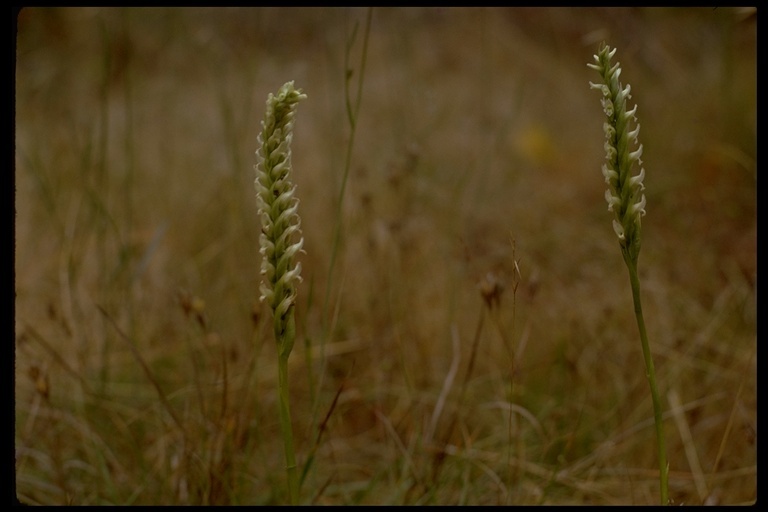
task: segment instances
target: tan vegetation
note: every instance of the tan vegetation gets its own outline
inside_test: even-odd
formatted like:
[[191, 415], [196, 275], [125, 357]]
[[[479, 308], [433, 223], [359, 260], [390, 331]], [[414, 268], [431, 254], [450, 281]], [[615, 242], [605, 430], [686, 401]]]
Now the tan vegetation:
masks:
[[[293, 179], [300, 199], [304, 250], [296, 313], [297, 337], [290, 364], [294, 440], [300, 471], [312, 456], [299, 496], [303, 504], [651, 504], [659, 501], [654, 422], [627, 277], [604, 197], [602, 111], [588, 81], [596, 78], [587, 66], [602, 40], [617, 48], [641, 116], [647, 204], [639, 268], [645, 317], [664, 406], [671, 498], [678, 504], [747, 504], [756, 500], [756, 14], [748, 9], [721, 8], [571, 8], [383, 8], [374, 10], [364, 71], [359, 68], [367, 9], [326, 8], [175, 9], [25, 8], [18, 17], [16, 65], [15, 396], [16, 493], [31, 504], [268, 504], [288, 502], [276, 396], [276, 351], [268, 307], [258, 302], [261, 262], [254, 167], [265, 97], [291, 79], [306, 92], [292, 142]], [[350, 133], [344, 84], [353, 96], [362, 70], [364, 81], [343, 202], [337, 260], [331, 267], [336, 215]]]

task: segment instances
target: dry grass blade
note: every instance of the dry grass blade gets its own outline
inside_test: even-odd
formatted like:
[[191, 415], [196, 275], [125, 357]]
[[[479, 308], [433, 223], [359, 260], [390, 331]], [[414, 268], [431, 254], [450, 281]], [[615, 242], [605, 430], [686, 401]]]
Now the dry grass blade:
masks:
[[86, 392], [91, 393], [90, 387], [85, 379], [69, 365], [63, 357], [45, 340], [43, 336], [36, 331], [31, 325], [25, 323], [24, 330], [28, 333], [47, 351], [66, 372], [78, 381]]
[[683, 441], [688, 462], [701, 503], [703, 504], [709, 494], [709, 492], [691, 431], [682, 409], [679, 394], [676, 389], [672, 389], [667, 393], [667, 397], [670, 404], [671, 411], [681, 437]]
[[119, 335], [125, 342], [136, 360], [155, 389], [162, 404], [165, 409], [171, 417], [181, 433], [186, 437], [186, 431], [182, 423], [173, 408], [170, 404], [165, 394], [151, 370], [142, 357], [134, 343], [127, 334], [125, 334], [108, 312], [97, 303], [97, 308], [113, 327]]

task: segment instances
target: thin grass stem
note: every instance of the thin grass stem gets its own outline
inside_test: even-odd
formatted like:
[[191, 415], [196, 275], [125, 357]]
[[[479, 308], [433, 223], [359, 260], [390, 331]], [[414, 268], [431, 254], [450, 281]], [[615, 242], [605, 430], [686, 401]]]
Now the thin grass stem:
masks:
[[[324, 360], [324, 343], [327, 336], [327, 310], [329, 306], [330, 297], [331, 279], [335, 265], [340, 243], [343, 201], [348, 180], [355, 137], [358, 115], [360, 107], [364, 74], [367, 57], [367, 48], [373, 9], [371, 6], [368, 11], [358, 78], [357, 90], [354, 108], [351, 103], [349, 83], [349, 75], [345, 75], [345, 102], [350, 129], [350, 135], [346, 153], [344, 169], [336, 210], [333, 239], [328, 274], [328, 282], [326, 286], [323, 319], [323, 342], [321, 346], [321, 359]], [[354, 37], [355, 30], [347, 45], [345, 56], [345, 73], [349, 73], [348, 64], [350, 47]]]

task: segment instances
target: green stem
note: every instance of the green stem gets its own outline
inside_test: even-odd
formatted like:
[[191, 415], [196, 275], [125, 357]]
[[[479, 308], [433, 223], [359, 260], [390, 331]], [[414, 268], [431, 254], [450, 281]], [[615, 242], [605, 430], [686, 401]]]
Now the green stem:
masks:
[[656, 381], [655, 372], [646, 330], [642, 310], [640, 294], [640, 286], [637, 269], [637, 259], [630, 258], [625, 252], [625, 261], [628, 267], [633, 297], [635, 314], [639, 329], [646, 370], [646, 374], [650, 387], [654, 412], [654, 416], [657, 439], [658, 456], [660, 475], [660, 488], [661, 504], [666, 506], [669, 502], [668, 493], [668, 475], [669, 469], [667, 460], [664, 430], [662, 415], [662, 408]]
[[[290, 504], [294, 505], [298, 504], [299, 484], [297, 467], [293, 440], [288, 381], [288, 358], [290, 350], [285, 351], [280, 348], [287, 346], [292, 346], [293, 342], [294, 330], [289, 328], [280, 333], [276, 328], [275, 336], [278, 341], [279, 413], [285, 454], [287, 478]], [[285, 324], [293, 324], [293, 313], [291, 310]]]

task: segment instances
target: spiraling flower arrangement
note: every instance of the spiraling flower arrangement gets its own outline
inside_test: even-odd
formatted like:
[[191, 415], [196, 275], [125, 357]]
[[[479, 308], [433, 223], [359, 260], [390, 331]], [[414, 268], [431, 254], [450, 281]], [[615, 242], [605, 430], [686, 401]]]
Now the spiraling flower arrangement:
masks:
[[[642, 163], [643, 146], [638, 141], [640, 126], [637, 122], [637, 105], [627, 111], [626, 103], [630, 96], [631, 86], [623, 87], [619, 79], [621, 72], [620, 63], [610, 63], [617, 50], [603, 44], [594, 58], [595, 63], [586, 64], [599, 73], [603, 83], [597, 84], [590, 82], [590, 87], [602, 92], [601, 104], [607, 118], [603, 126], [606, 138], [604, 145], [607, 163], [602, 165], [602, 172], [608, 187], [605, 195], [609, 210], [614, 212], [613, 227], [620, 243], [623, 257], [629, 271], [636, 317], [640, 335], [644, 360], [652, 398], [657, 439], [661, 505], [669, 504], [668, 489], [668, 476], [669, 468], [667, 463], [661, 402], [656, 382], [655, 372], [643, 316], [637, 267], [641, 241], [641, 217], [645, 215], [646, 198], [643, 193], [645, 172]], [[637, 175], [631, 173], [636, 163], [640, 170]], [[633, 145], [638, 145], [637, 149], [632, 150]], [[637, 125], [632, 129], [632, 122]]]
[[262, 227], [260, 238], [260, 251], [263, 257], [261, 271], [264, 278], [260, 286], [261, 295], [260, 300], [267, 302], [273, 313], [273, 328], [278, 351], [279, 407], [281, 426], [284, 443], [289, 496], [291, 504], [297, 504], [299, 487], [290, 416], [287, 371], [288, 358], [293, 347], [295, 338], [295, 324], [294, 313], [297, 294], [297, 285], [301, 280], [301, 264], [294, 262], [294, 258], [302, 249], [303, 243], [298, 212], [298, 199], [294, 196], [296, 188], [290, 179], [291, 165], [291, 145], [295, 111], [298, 102], [307, 97], [291, 81], [284, 84], [275, 95], [269, 94], [266, 103], [266, 112], [258, 140], [261, 146], [257, 152], [256, 179], [257, 198]]
[[[631, 98], [629, 85], [623, 88], [619, 80], [621, 70], [619, 62], [612, 66], [610, 61], [617, 51], [604, 45], [598, 54], [594, 56], [596, 63], [587, 65], [600, 73], [604, 83], [598, 84], [590, 82], [590, 87], [601, 91], [602, 95], [601, 102], [607, 119], [604, 123], [606, 160], [602, 167], [602, 172], [608, 187], [605, 194], [609, 210], [614, 212], [613, 228], [620, 241], [622, 251], [632, 258], [636, 260], [640, 249], [640, 236], [641, 218], [645, 213], [646, 198], [643, 193], [645, 172], [642, 163], [643, 146], [638, 141], [640, 126], [637, 122], [637, 105], [627, 112], [626, 101]], [[632, 171], [635, 163], [641, 167], [639, 173], [633, 176]], [[631, 152], [631, 143], [640, 146]], [[632, 121], [638, 125], [631, 131]]]
[[[260, 239], [262, 259], [261, 272], [264, 278], [260, 286], [261, 295], [260, 300], [266, 301], [273, 311], [275, 333], [279, 341], [292, 328], [289, 324], [297, 293], [296, 286], [301, 280], [301, 264], [293, 262], [295, 255], [302, 250], [303, 242], [300, 229], [300, 218], [298, 214], [298, 199], [294, 197], [296, 187], [290, 180], [291, 162], [291, 146], [295, 109], [298, 102], [307, 96], [300, 90], [295, 90], [292, 81], [282, 86], [276, 96], [270, 93], [267, 100], [267, 110], [262, 125], [262, 131], [258, 138], [259, 143], [256, 186], [258, 194], [257, 198], [262, 224]], [[280, 346], [281, 351], [291, 352], [292, 346]], [[292, 240], [298, 235], [298, 241]]]

